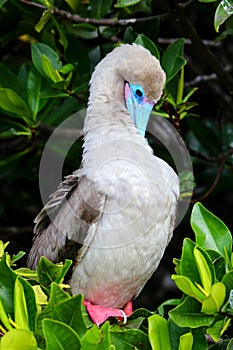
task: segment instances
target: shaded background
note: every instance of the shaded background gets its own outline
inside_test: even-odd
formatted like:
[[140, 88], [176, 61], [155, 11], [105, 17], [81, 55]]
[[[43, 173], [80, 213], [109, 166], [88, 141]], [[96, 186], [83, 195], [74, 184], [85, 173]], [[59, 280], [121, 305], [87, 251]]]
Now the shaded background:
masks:
[[[40, 158], [46, 141], [56, 126], [75, 112], [85, 108], [88, 95], [88, 81], [96, 63], [119, 42], [133, 43], [138, 34], [144, 34], [155, 43], [161, 53], [177, 38], [185, 38], [184, 57], [187, 62], [184, 70], [186, 93], [193, 87], [199, 87], [190, 100], [198, 103], [192, 113], [197, 116], [190, 115], [180, 121], [177, 110], [171, 111], [170, 120], [179, 130], [190, 152], [193, 164], [196, 185], [193, 195], [193, 201], [199, 200], [211, 211], [225, 222], [231, 230], [233, 223], [232, 207], [233, 201], [233, 106], [232, 99], [233, 85], [232, 78], [233, 46], [232, 42], [233, 22], [231, 17], [220, 28], [220, 34], [214, 30], [214, 13], [219, 1], [209, 4], [192, 1], [185, 3], [178, 3], [174, 1], [138, 1], [135, 5], [127, 7], [115, 7], [116, 2], [106, 0], [104, 9], [99, 7], [99, 1], [55, 1], [56, 11], [44, 16], [44, 20], [39, 21], [45, 8], [43, 0], [30, 4], [24, 0], [15, 1], [9, 0], [0, 10], [0, 86], [17, 90], [15, 75], [23, 82], [32, 65], [31, 46], [33, 42], [45, 43], [58, 53], [63, 64], [72, 63], [74, 68], [71, 82], [65, 87], [55, 90], [61, 93], [65, 91], [66, 96], [51, 96], [51, 89], [55, 89], [51, 81], [42, 77], [41, 83], [45, 91], [50, 92], [46, 106], [42, 107], [34, 124], [30, 126], [28, 135], [23, 135], [21, 131], [24, 121], [12, 114], [7, 112], [0, 106], [0, 239], [11, 242], [8, 251], [15, 254], [20, 250], [28, 252], [32, 243], [33, 220], [42, 206], [39, 189], [38, 177]], [[176, 228], [174, 236], [156, 273], [148, 283], [135, 303], [136, 307], [142, 306], [151, 309], [155, 308], [163, 301], [180, 295], [170, 278], [173, 268], [172, 259], [180, 257], [183, 238], [194, 237], [189, 223], [191, 206], [181, 224]], [[80, 138], [72, 147], [65, 161], [64, 175], [69, 174], [79, 167], [82, 151], [82, 142]], [[115, 18], [122, 19], [135, 18], [144, 20], [126, 25], [104, 23], [105, 19], [113, 20]], [[166, 159], [166, 152], [158, 142], [147, 135], [158, 156]], [[62, 150], [58, 148], [51, 151], [51, 159], [59, 158], [62, 154]], [[72, 20], [59, 10], [74, 14], [76, 18]], [[49, 173], [47, 181], [49, 186], [53, 181], [53, 174]], [[155, 16], [149, 21], [144, 21], [148, 16]], [[90, 18], [90, 24], [85, 23], [84, 18]], [[47, 7], [52, 9], [53, 4], [48, 2]], [[21, 261], [22, 266], [26, 263], [26, 258]], [[18, 91], [26, 96], [28, 92]], [[164, 111], [170, 106], [164, 105]], [[118, 5], [125, 2], [118, 0]]]

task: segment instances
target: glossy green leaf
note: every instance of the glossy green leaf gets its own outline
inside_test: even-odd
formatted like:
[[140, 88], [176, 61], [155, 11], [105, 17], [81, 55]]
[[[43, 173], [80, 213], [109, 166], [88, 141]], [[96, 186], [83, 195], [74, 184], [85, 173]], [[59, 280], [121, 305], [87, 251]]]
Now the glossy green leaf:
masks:
[[61, 283], [62, 283], [66, 274], [68, 270], [72, 264], [72, 261], [67, 259], [65, 260], [64, 264], [54, 264], [44, 257], [41, 257], [39, 263], [37, 267], [37, 272], [39, 279], [40, 282], [43, 286], [48, 287], [52, 282]]
[[216, 280], [221, 281], [223, 277], [226, 273], [226, 261], [224, 257], [222, 256], [217, 252], [212, 250], [207, 249], [205, 250], [209, 257], [211, 258], [212, 264], [213, 265], [216, 277]]
[[5, 3], [6, 2], [8, 1], [6, 0], [0, 0], [0, 9]]
[[201, 311], [207, 314], [212, 314], [217, 313], [220, 309], [225, 299], [226, 291], [225, 285], [223, 283], [219, 282], [214, 284], [213, 284], [211, 288], [210, 294], [203, 302]]
[[30, 283], [26, 280], [20, 276], [18, 276], [18, 278], [22, 286], [23, 286], [26, 303], [26, 305], [28, 316], [28, 322], [29, 328], [32, 332], [33, 331], [35, 330], [35, 326], [37, 313], [37, 308], [35, 294], [33, 289]]
[[139, 34], [135, 40], [135, 43], [140, 45], [144, 47], [150, 51], [152, 55], [153, 55], [158, 59], [160, 59], [160, 55], [158, 50], [156, 46], [153, 42], [153, 41], [148, 38], [148, 37], [143, 34]]
[[7, 315], [10, 315], [13, 320], [14, 316], [14, 286], [17, 275], [8, 265], [7, 262], [7, 253], [5, 253], [0, 261], [0, 286], [1, 284], [0, 293], [0, 299]]
[[163, 55], [161, 64], [166, 74], [166, 82], [168, 82], [174, 78], [175, 76], [179, 71], [186, 63], [185, 58], [184, 60], [183, 55], [184, 39], [178, 39], [167, 47], [167, 48]]
[[162, 316], [155, 314], [148, 318], [148, 333], [149, 339], [152, 349], [153, 350], [172, 350], [171, 346], [169, 333], [167, 320], [162, 317]]
[[14, 292], [14, 320], [19, 327], [25, 330], [30, 330], [29, 328], [29, 324], [28, 313], [24, 289], [19, 279], [19, 277], [17, 277], [15, 281]]
[[202, 285], [204, 289], [207, 293], [210, 293], [212, 282], [212, 278], [210, 270], [208, 266], [208, 264], [205, 258], [201, 252], [196, 246], [194, 249], [194, 255], [199, 273]]
[[1, 79], [0, 83], [0, 87], [7, 88], [14, 90], [18, 95], [21, 95], [23, 91], [23, 86], [20, 82], [17, 76], [10, 71], [4, 64], [0, 63], [0, 75]]
[[8, 112], [12, 114], [18, 118], [23, 119], [29, 123], [32, 116], [32, 114], [29, 108], [23, 99], [16, 93], [12, 90], [7, 88], [0, 88], [0, 107], [7, 112]]
[[56, 90], [52, 90], [53, 89], [49, 90], [43, 90], [45, 91], [41, 92], [40, 97], [41, 99], [58, 98], [69, 97], [69, 94], [61, 91]]
[[72, 328], [81, 337], [85, 334], [86, 330], [86, 326], [82, 313], [82, 308], [83, 296], [81, 295], [76, 295], [69, 299], [57, 304], [53, 315], [54, 319], [62, 322], [66, 324]]
[[214, 20], [214, 26], [216, 31], [218, 32], [219, 30], [219, 26], [225, 22], [229, 17], [233, 15], [233, 1], [231, 0], [222, 0], [219, 4], [216, 10]]
[[70, 299], [71, 298], [69, 294], [63, 291], [56, 283], [52, 283], [51, 288], [50, 298], [48, 303], [46, 306], [38, 316], [37, 319], [37, 330], [38, 334], [42, 335], [42, 324], [43, 320], [47, 318], [50, 319], [54, 319], [55, 317], [55, 309], [59, 303]]
[[193, 336], [191, 332], [185, 334], [180, 337], [180, 341], [178, 350], [192, 350], [193, 340]]
[[63, 80], [58, 71], [55, 69], [54, 68], [51, 62], [47, 56], [43, 54], [41, 56], [43, 70], [46, 76], [50, 79], [55, 83], [59, 82]]
[[109, 10], [112, 4], [113, 0], [100, 0], [98, 1], [94, 0], [90, 0], [90, 4], [91, 8], [92, 16], [98, 19], [99, 19], [105, 16]]
[[124, 330], [122, 329], [118, 326], [112, 326], [110, 329], [110, 334], [112, 343], [116, 348], [117, 349], [127, 350], [131, 350], [135, 348], [139, 350], [150, 349], [150, 345], [148, 337], [145, 333], [140, 330], [132, 329], [128, 329]]
[[196, 299], [201, 302], [204, 300], [205, 296], [194, 284], [188, 277], [176, 275], [172, 275], [171, 277], [175, 282], [178, 288], [184, 293]]
[[225, 285], [226, 289], [226, 296], [228, 299], [231, 291], [232, 289], [233, 291], [233, 270], [230, 271], [224, 275], [223, 280], [222, 278], [222, 283]]
[[0, 300], [0, 319], [1, 323], [5, 329], [9, 331], [9, 330], [13, 329], [13, 328], [9, 320], [8, 315], [7, 315], [5, 310], [1, 301], [1, 298]]
[[109, 322], [105, 322], [102, 326], [103, 327], [99, 328], [95, 325], [88, 329], [88, 330], [82, 338], [81, 341], [82, 349], [89, 350], [101, 350], [103, 349], [110, 350], [111, 341], [110, 336]]
[[35, 68], [36, 67], [32, 66], [28, 74], [26, 85], [27, 89], [27, 97], [28, 103], [32, 111], [33, 117], [34, 121], [35, 120], [39, 109], [40, 100], [41, 82], [41, 76]]
[[204, 326], [210, 326], [211, 324], [214, 320], [214, 315], [209, 315], [202, 313], [201, 312], [201, 305], [198, 301], [193, 298], [188, 296], [189, 297], [186, 297], [182, 303], [175, 308], [169, 312], [169, 315], [172, 319], [175, 322], [181, 327], [185, 327], [196, 328]]
[[193, 328], [192, 327], [191, 332], [193, 336], [193, 343], [192, 350], [206, 350], [207, 348], [207, 342], [203, 326], [198, 328]]
[[74, 350], [79, 350], [81, 347], [80, 343], [80, 339], [77, 334], [72, 328], [61, 322], [53, 320], [48, 319], [44, 319], [43, 324], [43, 331], [45, 336], [46, 344], [46, 349], [51, 350], [67, 350], [65, 349]]
[[42, 62], [42, 55], [46, 56], [54, 70], [58, 70], [62, 68], [62, 64], [58, 55], [52, 48], [47, 45], [40, 43], [34, 43], [31, 45], [31, 49], [32, 59], [34, 64], [36, 68], [40, 73], [41, 74], [47, 78], [47, 75], [44, 70]]
[[69, 63], [69, 64], [64, 65], [59, 71], [60, 73], [67, 74], [73, 71], [74, 69], [74, 65]]
[[228, 327], [230, 324], [230, 319], [226, 317], [222, 317], [221, 319], [215, 322], [209, 327], [206, 329], [206, 333], [210, 335], [213, 339], [216, 343], [217, 342], [223, 333]]
[[40, 33], [41, 31], [47, 23], [51, 17], [52, 16], [52, 12], [49, 10], [45, 10], [42, 15], [39, 21], [35, 26], [36, 27], [34, 27], [37, 32]]
[[132, 6], [140, 2], [142, 0], [117, 0], [117, 4], [115, 6], [116, 8], [121, 7], [125, 7]]
[[197, 244], [206, 249], [211, 249], [219, 252], [224, 258], [225, 254], [224, 248], [226, 248], [229, 257], [231, 255], [232, 247], [232, 237], [230, 232], [226, 225], [218, 218], [213, 214], [206, 209], [201, 203], [196, 203], [193, 208], [191, 216], [191, 225], [194, 231], [196, 239]]
[[21, 329], [12, 329], [5, 335], [1, 338], [0, 347], [1, 350], [37, 350], [37, 343], [35, 337], [34, 337], [32, 332]]
[[194, 253], [193, 252], [195, 247], [195, 243], [188, 238], [185, 238], [183, 243], [181, 260], [180, 263], [179, 267], [181, 276], [182, 275], [187, 277], [194, 283], [202, 284], [201, 283], [201, 281], [198, 269], [195, 263]]

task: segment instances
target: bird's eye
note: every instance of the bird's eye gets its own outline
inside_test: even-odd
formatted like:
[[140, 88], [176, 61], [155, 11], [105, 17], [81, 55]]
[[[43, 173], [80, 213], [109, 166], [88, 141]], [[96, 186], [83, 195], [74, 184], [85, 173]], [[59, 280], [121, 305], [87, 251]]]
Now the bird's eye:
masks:
[[138, 97], [142, 97], [143, 93], [140, 89], [136, 89], [135, 93]]

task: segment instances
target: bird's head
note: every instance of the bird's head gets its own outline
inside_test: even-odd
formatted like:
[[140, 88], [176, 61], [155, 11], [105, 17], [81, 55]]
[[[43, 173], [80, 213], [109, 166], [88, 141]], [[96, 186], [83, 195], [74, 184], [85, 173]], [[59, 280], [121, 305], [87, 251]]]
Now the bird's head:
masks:
[[[135, 44], [131, 45], [126, 44], [117, 47], [98, 64], [92, 77], [91, 84], [91, 95], [100, 102], [102, 97], [104, 102], [110, 103], [123, 102], [133, 122], [141, 135], [144, 137], [148, 120], [154, 104], [160, 99], [166, 78], [165, 74], [161, 67], [160, 62], [146, 49], [140, 45]], [[101, 92], [101, 86], [103, 89]]]

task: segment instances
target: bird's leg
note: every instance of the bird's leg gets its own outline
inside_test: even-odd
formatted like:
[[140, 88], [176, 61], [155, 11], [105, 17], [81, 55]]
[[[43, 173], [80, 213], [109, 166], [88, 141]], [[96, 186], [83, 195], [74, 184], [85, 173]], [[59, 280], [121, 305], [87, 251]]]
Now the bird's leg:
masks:
[[123, 310], [114, 308], [108, 308], [98, 305], [94, 305], [88, 301], [84, 300], [83, 304], [85, 305], [88, 313], [93, 322], [99, 326], [101, 324], [105, 321], [110, 317], [117, 317], [119, 321], [123, 320], [125, 324], [126, 323], [128, 315], [129, 317], [132, 313], [132, 301], [128, 302]]

